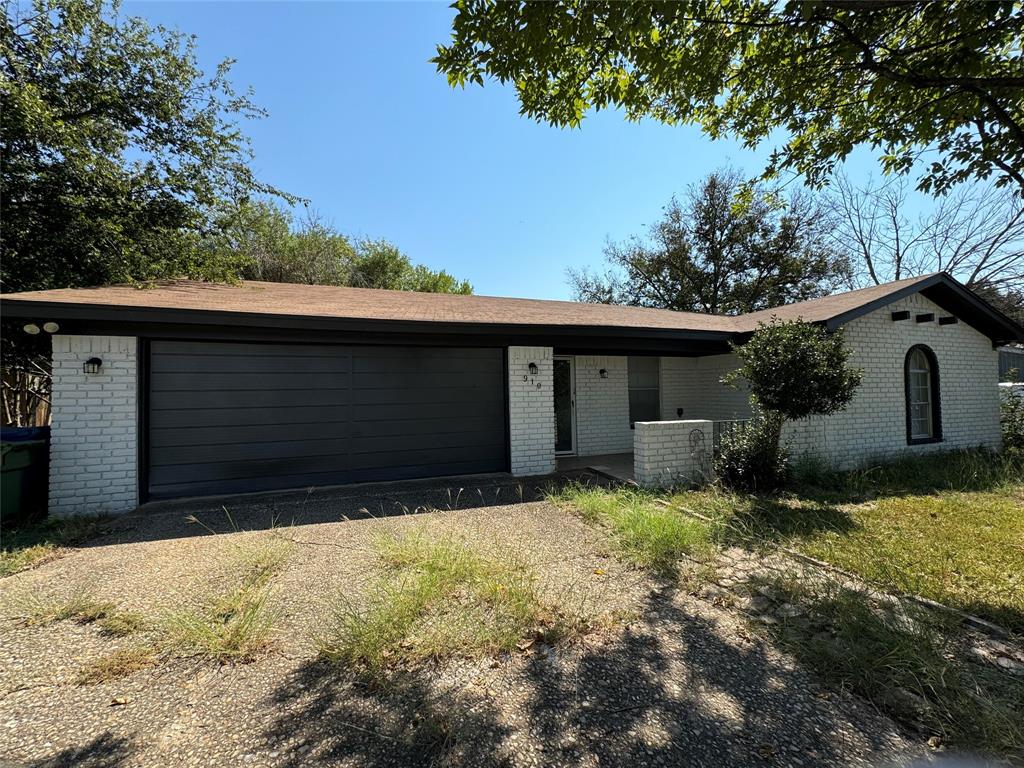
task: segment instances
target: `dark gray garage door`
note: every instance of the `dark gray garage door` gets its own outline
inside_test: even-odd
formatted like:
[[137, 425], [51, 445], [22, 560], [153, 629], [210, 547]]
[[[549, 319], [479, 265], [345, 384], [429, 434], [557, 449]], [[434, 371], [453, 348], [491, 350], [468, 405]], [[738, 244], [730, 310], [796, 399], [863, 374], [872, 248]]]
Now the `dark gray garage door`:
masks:
[[504, 365], [501, 349], [466, 349], [295, 345], [154, 341], [150, 345], [148, 420], [148, 480], [151, 499], [506, 470]]

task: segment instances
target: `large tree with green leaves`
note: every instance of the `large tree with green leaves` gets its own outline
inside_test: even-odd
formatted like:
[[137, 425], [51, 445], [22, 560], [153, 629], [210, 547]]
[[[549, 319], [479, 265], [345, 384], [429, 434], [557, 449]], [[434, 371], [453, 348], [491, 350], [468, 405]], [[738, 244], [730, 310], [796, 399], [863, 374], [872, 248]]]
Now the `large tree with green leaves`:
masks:
[[226, 207], [253, 194], [277, 193], [255, 177], [249, 165], [250, 146], [238, 123], [263, 115], [246, 94], [236, 92], [229, 79], [231, 61], [224, 61], [210, 77], [198, 66], [192, 37], [119, 14], [119, 7], [96, 0], [36, 0], [31, 5], [9, 1], [0, 20], [0, 202], [3, 212], [0, 278], [4, 292], [134, 281], [181, 276], [210, 279], [233, 278], [239, 265], [232, 255], [198, 247]]
[[467, 294], [473, 292], [470, 283], [459, 280], [443, 270], [432, 270], [424, 265], [412, 263], [411, 259], [394, 245], [383, 239], [351, 239], [311, 211], [297, 221], [290, 210], [271, 201], [257, 200], [240, 205], [224, 217], [214, 233], [204, 241], [204, 247], [219, 255], [218, 260], [239, 261], [242, 278], [264, 281], [346, 286], [427, 292]]
[[578, 301], [623, 304], [716, 314], [742, 313], [825, 295], [848, 279], [846, 260], [835, 253], [827, 244], [830, 222], [823, 207], [805, 193], [794, 193], [786, 199], [761, 186], [744, 184], [736, 170], [716, 171], [689, 189], [682, 202], [674, 198], [646, 238], [636, 237], [623, 243], [610, 243], [605, 249], [606, 272], [570, 271], [569, 278]]
[[967, 179], [990, 178], [1024, 191], [1024, 8], [1018, 0], [935, 2], [928, 0], [742, 0], [681, 0], [670, 2], [502, 2], [459, 0], [450, 44], [439, 46], [435, 62], [453, 85], [482, 84], [487, 76], [515, 85], [523, 114], [561, 126], [578, 126], [588, 109], [622, 108], [630, 119], [653, 118], [663, 122], [699, 124], [710, 137], [735, 136], [750, 147], [775, 138], [779, 129], [789, 136], [771, 157], [768, 172], [797, 171], [814, 184], [826, 181], [834, 166], [860, 144], [878, 149], [885, 170], [906, 173], [920, 163], [919, 188], [940, 193]]

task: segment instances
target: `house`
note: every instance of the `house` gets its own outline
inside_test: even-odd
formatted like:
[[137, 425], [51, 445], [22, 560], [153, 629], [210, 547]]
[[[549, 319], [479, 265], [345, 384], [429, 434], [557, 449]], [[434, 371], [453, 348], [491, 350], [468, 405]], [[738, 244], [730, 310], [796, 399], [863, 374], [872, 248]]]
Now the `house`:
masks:
[[145, 289], [121, 286], [5, 294], [2, 315], [53, 333], [53, 408], [50, 503], [52, 515], [123, 511], [149, 500], [411, 478], [504, 472], [523, 477], [553, 472], [560, 457], [633, 453], [638, 479], [652, 481], [705, 454], [720, 424], [750, 416], [746, 392], [720, 384], [721, 375], [737, 366], [728, 344], [747, 339], [761, 321], [796, 318], [844, 330], [856, 365], [864, 369], [864, 379], [852, 403], [841, 413], [788, 426], [794, 451], [816, 453], [839, 465], [852, 465], [869, 458], [952, 448], [1000, 445], [996, 346], [1024, 339], [1024, 329], [945, 274], [934, 274], [735, 317], [608, 305], [251, 282], [227, 285], [180, 281]]
[[1005, 346], [998, 349], [999, 373], [999, 382], [1016, 383], [1024, 383], [1024, 346]]

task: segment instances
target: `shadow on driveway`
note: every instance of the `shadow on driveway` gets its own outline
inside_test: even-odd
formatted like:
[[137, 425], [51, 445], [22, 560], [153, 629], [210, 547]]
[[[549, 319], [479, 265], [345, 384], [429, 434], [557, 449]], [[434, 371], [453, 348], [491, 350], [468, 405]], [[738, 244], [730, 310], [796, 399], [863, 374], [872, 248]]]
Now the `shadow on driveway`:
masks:
[[825, 693], [802, 671], [792, 667], [758, 641], [744, 641], [728, 634], [708, 615], [687, 610], [670, 594], [656, 590], [649, 593], [643, 618], [604, 644], [582, 645], [557, 653], [545, 647], [528, 656], [503, 660], [500, 671], [481, 688], [468, 685], [454, 691], [430, 683], [426, 675], [405, 673], [373, 686], [321, 662], [311, 661], [272, 695], [272, 705], [279, 714], [264, 733], [268, 746], [287, 756], [283, 764], [290, 767], [335, 765], [346, 758], [366, 766], [504, 766], [508, 765], [611, 766], [901, 765], [921, 755], [899, 735], [892, 723], [865, 707]]
[[133, 543], [244, 531], [259, 531], [281, 526], [296, 526], [408, 514], [434, 510], [442, 511], [500, 506], [542, 500], [547, 492], [570, 482], [605, 484], [609, 481], [582, 470], [537, 477], [515, 478], [504, 474], [366, 484], [340, 487], [154, 502], [143, 505], [133, 512], [111, 519], [103, 534], [80, 546], [105, 546], [115, 543]]

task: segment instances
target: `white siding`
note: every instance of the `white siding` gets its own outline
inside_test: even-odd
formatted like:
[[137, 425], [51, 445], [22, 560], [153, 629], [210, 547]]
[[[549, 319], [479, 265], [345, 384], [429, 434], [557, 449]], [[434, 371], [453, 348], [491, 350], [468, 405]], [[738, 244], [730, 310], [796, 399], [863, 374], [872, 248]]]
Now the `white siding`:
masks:
[[[53, 375], [49, 505], [51, 515], [61, 517], [78, 514], [105, 514], [129, 511], [137, 507], [137, 339], [130, 337], [57, 335], [53, 337]], [[84, 374], [83, 363], [91, 357], [101, 357], [103, 364], [100, 374]]]
[[[697, 419], [723, 420], [747, 418], [750, 414], [749, 393], [745, 386], [729, 387], [720, 383], [722, 376], [740, 366], [735, 354], [725, 354], [703, 357], [663, 357], [661, 369], [661, 416], [662, 420]], [[682, 415], [677, 412], [681, 407]]]
[[[619, 356], [577, 356], [575, 360], [576, 376], [577, 454], [583, 456], [628, 452], [633, 449], [633, 432], [629, 424], [628, 375], [627, 358]], [[600, 378], [600, 369], [607, 370], [607, 378]]]
[[[847, 468], [870, 460], [940, 450], [983, 446], [997, 449], [1000, 445], [999, 398], [997, 383], [997, 354], [988, 338], [965, 323], [940, 326], [937, 318], [950, 314], [918, 293], [851, 321], [845, 327], [846, 344], [852, 349], [851, 363], [864, 370], [864, 379], [846, 410], [828, 417], [818, 417], [788, 425], [785, 432], [794, 453], [813, 453]], [[934, 351], [939, 366], [942, 442], [907, 446], [904, 389], [904, 358], [914, 344], [925, 344]], [[892, 311], [909, 310], [909, 320], [891, 321]], [[935, 320], [917, 324], [914, 315], [933, 313]]]

